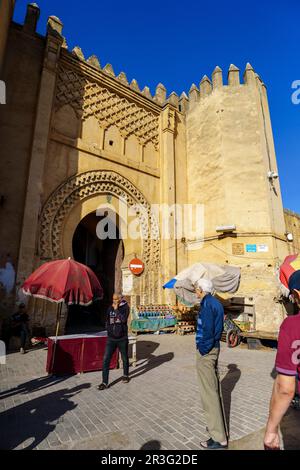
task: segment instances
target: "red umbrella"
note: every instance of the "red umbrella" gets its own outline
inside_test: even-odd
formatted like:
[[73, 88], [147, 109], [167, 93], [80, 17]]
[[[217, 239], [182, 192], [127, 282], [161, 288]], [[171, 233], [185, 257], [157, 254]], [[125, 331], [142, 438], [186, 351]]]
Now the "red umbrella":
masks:
[[59, 326], [59, 321], [63, 302], [69, 304], [77, 304], [85, 306], [91, 304], [94, 300], [103, 298], [103, 290], [96, 276], [90, 268], [69, 258], [69, 259], [51, 261], [43, 264], [29, 276], [22, 286], [23, 292], [28, 295], [48, 300], [58, 304], [56, 326], [56, 338], [53, 355], [52, 364], [52, 371], [54, 362]]
[[295, 272], [295, 271], [300, 270], [300, 255], [296, 254], [292, 255], [287, 256], [282, 264], [279, 269], [279, 279], [282, 284], [288, 289], [288, 284], [290, 276]]
[[84, 306], [91, 304], [94, 300], [103, 298], [103, 290], [96, 276], [90, 268], [69, 258], [65, 260], [58, 260], [47, 262], [42, 265], [29, 276], [22, 286], [24, 293], [36, 297], [46, 299], [50, 301], [58, 303], [77, 304]]

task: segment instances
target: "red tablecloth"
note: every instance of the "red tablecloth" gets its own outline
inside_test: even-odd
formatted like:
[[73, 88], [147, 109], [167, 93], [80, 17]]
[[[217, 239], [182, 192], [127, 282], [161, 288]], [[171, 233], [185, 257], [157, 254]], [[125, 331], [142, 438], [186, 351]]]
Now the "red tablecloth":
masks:
[[[69, 339], [67, 336], [59, 337], [58, 336], [56, 348], [54, 348], [55, 343], [55, 338], [53, 337], [48, 338], [48, 352], [46, 369], [48, 373], [59, 374], [68, 374], [91, 371], [102, 370], [103, 359], [107, 340], [107, 336], [77, 335], [71, 335]], [[110, 365], [110, 369], [116, 368], [118, 360], [118, 350], [116, 350], [112, 358]], [[53, 360], [54, 349], [55, 349], [55, 357], [53, 362]]]

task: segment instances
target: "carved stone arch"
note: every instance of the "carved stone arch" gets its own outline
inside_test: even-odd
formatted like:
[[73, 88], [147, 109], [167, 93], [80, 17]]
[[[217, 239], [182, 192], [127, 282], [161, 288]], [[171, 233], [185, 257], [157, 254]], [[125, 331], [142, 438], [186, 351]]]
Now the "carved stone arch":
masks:
[[154, 215], [151, 211], [151, 206], [141, 192], [128, 180], [116, 172], [104, 170], [95, 170], [72, 176], [58, 187], [50, 196], [43, 207], [40, 219], [39, 250], [39, 255], [41, 259], [58, 259], [63, 257], [62, 248], [62, 234], [64, 221], [72, 209], [78, 202], [94, 195], [108, 194], [118, 197], [126, 197], [128, 205], [140, 204], [144, 209], [138, 215], [143, 233], [150, 227], [152, 228], [151, 237], [149, 231], [147, 236], [142, 241], [142, 257], [148, 270], [157, 270], [160, 263], [160, 248], [159, 229], [157, 221]]

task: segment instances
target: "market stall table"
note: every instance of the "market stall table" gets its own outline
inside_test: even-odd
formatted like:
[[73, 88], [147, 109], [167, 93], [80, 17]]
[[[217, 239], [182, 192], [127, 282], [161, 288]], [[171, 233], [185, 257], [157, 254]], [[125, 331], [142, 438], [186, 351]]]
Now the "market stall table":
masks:
[[[46, 370], [50, 374], [68, 374], [102, 370], [104, 353], [107, 340], [107, 334], [105, 330], [101, 332], [92, 334], [82, 334], [58, 336], [58, 337], [53, 336], [48, 338], [48, 350]], [[110, 365], [111, 369], [116, 368], [118, 364], [118, 350], [116, 350], [112, 357]], [[57, 339], [56, 348], [54, 346]]]

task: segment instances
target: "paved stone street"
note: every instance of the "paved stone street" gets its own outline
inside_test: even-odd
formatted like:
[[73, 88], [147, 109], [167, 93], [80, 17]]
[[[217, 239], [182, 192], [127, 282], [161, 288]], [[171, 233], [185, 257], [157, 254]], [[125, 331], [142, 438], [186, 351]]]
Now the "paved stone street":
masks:
[[[156, 335], [140, 335], [138, 339], [137, 348], [138, 362], [136, 368], [131, 368], [131, 382], [127, 384], [120, 383], [121, 370], [110, 371], [111, 388], [98, 392], [97, 386], [101, 380], [100, 372], [64, 377], [52, 377], [45, 374], [46, 349], [31, 350], [23, 356], [18, 353], [9, 353], [6, 365], [0, 365], [1, 378], [0, 409], [0, 449], [130, 449], [151, 448], [172, 450], [199, 449], [199, 441], [206, 438], [203, 414], [199, 397], [195, 369], [194, 336]], [[223, 343], [220, 359], [220, 370], [226, 413], [230, 418], [230, 440], [235, 441], [249, 435], [262, 435], [262, 430], [266, 422], [273, 381], [272, 373], [275, 356], [275, 350], [248, 350], [245, 346], [229, 350]], [[252, 448], [262, 448], [261, 440], [253, 440]], [[239, 447], [232, 441], [232, 448]]]

